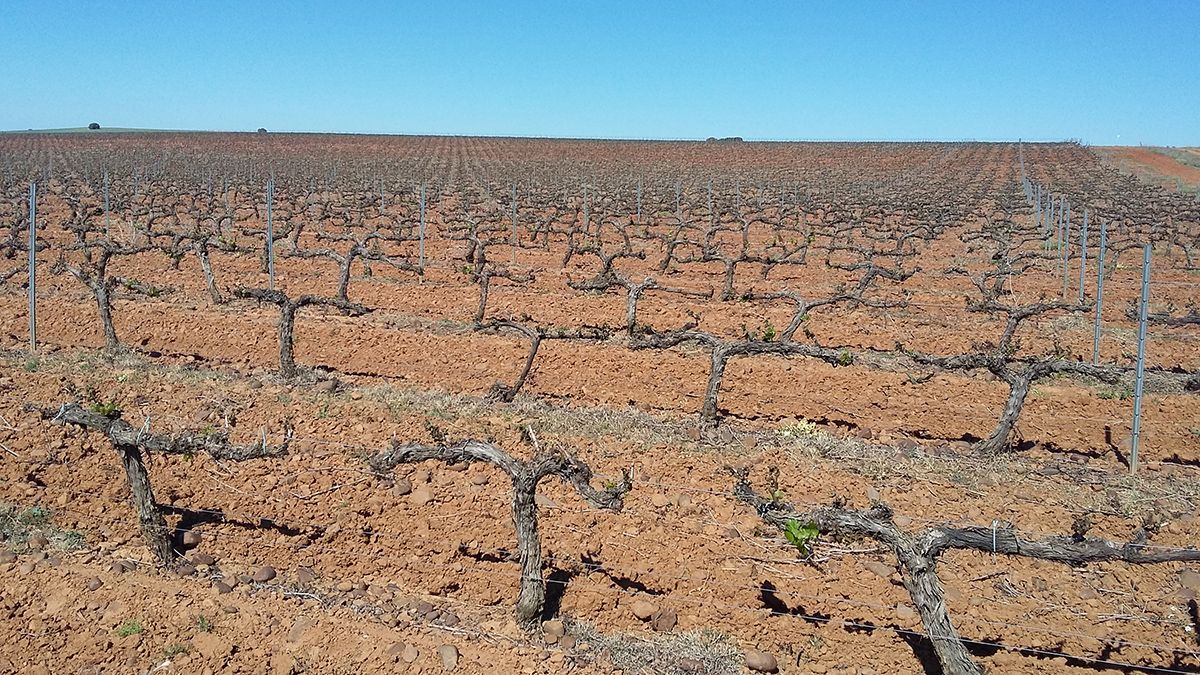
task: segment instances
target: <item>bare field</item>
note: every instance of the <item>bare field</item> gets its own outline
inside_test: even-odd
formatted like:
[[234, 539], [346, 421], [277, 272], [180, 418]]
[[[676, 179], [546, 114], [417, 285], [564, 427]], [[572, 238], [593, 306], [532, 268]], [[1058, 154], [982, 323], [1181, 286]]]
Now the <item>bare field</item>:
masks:
[[[1, 250], [0, 467], [0, 671], [325, 672], [745, 672], [747, 667], [790, 673], [1192, 671], [1200, 667], [1196, 628], [1200, 355], [1197, 309], [1200, 202], [1113, 170], [1081, 145], [680, 143], [359, 136], [110, 133], [0, 136], [1, 221], [12, 226]], [[1138, 474], [1129, 475], [1141, 246], [1154, 248], [1146, 379]], [[26, 220], [29, 182], [38, 182], [38, 352], [28, 352]], [[542, 559], [519, 534], [521, 466], [558, 466], [529, 491]], [[1092, 363], [1099, 224], [1108, 235], [1099, 357]], [[546, 596], [530, 621], [515, 598], [541, 583]], [[138, 518], [136, 456], [152, 489]], [[1079, 295], [1083, 208], [1090, 228]], [[921, 550], [939, 532], [960, 544]], [[733, 489], [740, 474], [764, 501]]]

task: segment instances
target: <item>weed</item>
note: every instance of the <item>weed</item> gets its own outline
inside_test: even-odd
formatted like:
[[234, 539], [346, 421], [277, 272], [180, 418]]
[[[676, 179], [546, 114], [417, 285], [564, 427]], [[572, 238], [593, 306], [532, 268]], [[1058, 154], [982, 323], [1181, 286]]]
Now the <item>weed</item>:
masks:
[[188, 652], [188, 647], [181, 643], [174, 643], [164, 649], [162, 656], [165, 659], [170, 659], [174, 657]]
[[91, 410], [96, 413], [106, 417], [113, 418], [119, 417], [123, 413], [121, 409], [115, 401], [108, 401], [106, 402], [99, 402], [92, 405]]
[[818, 429], [816, 423], [805, 419], [801, 419], [794, 423], [786, 425], [780, 428], [779, 433], [783, 438], [801, 438], [810, 436], [816, 433]]
[[133, 635], [142, 633], [144, 629], [143, 625], [138, 621], [134, 619], [129, 619], [116, 629], [116, 633], [118, 637], [127, 637]]
[[763, 340], [769, 342], [774, 340], [778, 335], [776, 328], [771, 324], [769, 320], [765, 320], [763, 325], [762, 332], [762, 336]]
[[77, 531], [71, 530], [65, 530], [61, 532], [61, 543], [58, 545], [65, 550], [74, 550], [83, 548], [86, 544], [86, 540], [83, 534]]
[[744, 339], [751, 342], [760, 341], [770, 342], [775, 340], [779, 335], [778, 331], [769, 320], [765, 320], [759, 328], [755, 329], [750, 328], [744, 323], [741, 324]]
[[786, 524], [784, 531], [784, 536], [789, 543], [795, 547], [806, 557], [811, 557], [813, 553], [812, 549], [812, 545], [819, 535], [819, 531], [815, 524], [810, 523], [802, 524], [798, 521], [793, 519], [789, 519]]
[[37, 506], [22, 508], [16, 506], [0, 503], [0, 541], [6, 540], [10, 546], [19, 548], [27, 543], [31, 535], [39, 532], [45, 536], [54, 548], [65, 550], [73, 550], [81, 548], [85, 545], [84, 537], [81, 533], [54, 527], [51, 522], [51, 511], [45, 507]]
[[210, 633], [213, 629], [213, 625], [210, 619], [202, 614], [196, 616], [196, 627], [199, 632]]
[[23, 365], [26, 372], [37, 372], [40, 365], [39, 360], [35, 357], [30, 357], [25, 360]]
[[607, 479], [603, 484], [606, 492], [622, 496], [627, 493], [629, 489], [627, 485], [624, 485], [620, 482], [614, 479]]
[[842, 366], [847, 366], [853, 363], [854, 359], [853, 355], [848, 349], [843, 349], [838, 353], [837, 360], [837, 365]]
[[1133, 398], [1134, 392], [1127, 387], [1115, 388], [1117, 387], [1107, 387], [1099, 391], [1097, 395], [1101, 400], [1129, 400]]
[[17, 514], [16, 520], [20, 525], [29, 526], [39, 526], [47, 524], [50, 519], [50, 512], [47, 508], [40, 506], [34, 506], [25, 509]]

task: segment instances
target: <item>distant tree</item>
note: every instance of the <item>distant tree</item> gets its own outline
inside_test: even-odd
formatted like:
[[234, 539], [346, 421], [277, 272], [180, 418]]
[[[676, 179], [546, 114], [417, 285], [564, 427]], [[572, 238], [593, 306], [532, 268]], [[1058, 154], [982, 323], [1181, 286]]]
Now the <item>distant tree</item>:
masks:
[[99, 123], [97, 122], [93, 122], [88, 125], [88, 129], [91, 130], [98, 130], [101, 128]]
[[265, 134], [267, 133], [267, 129], [261, 127], [257, 129], [257, 133], [260, 134]]

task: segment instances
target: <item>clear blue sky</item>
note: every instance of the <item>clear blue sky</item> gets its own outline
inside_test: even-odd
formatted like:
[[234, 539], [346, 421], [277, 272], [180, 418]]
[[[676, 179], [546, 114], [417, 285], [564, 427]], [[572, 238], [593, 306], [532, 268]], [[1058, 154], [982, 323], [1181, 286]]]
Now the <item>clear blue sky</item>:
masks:
[[7, 77], [0, 91], [0, 129], [76, 127], [95, 120], [106, 126], [181, 129], [311, 131], [658, 138], [740, 135], [748, 139], [1080, 139], [1093, 144], [1200, 145], [1200, 0], [1169, 2], [783, 2], [472, 2], [266, 2], [182, 1], [48, 2], [44, 0], [1, 0], [0, 5], [0, 62]]

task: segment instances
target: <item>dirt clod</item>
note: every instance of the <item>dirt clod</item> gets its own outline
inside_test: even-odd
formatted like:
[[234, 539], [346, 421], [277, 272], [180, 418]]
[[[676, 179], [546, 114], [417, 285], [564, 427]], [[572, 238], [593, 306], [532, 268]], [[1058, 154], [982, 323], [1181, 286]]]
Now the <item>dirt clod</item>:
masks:
[[631, 606], [631, 611], [636, 618], [643, 621], [647, 621], [651, 619], [654, 614], [658, 611], [658, 607], [653, 603], [646, 600], [636, 600]]

